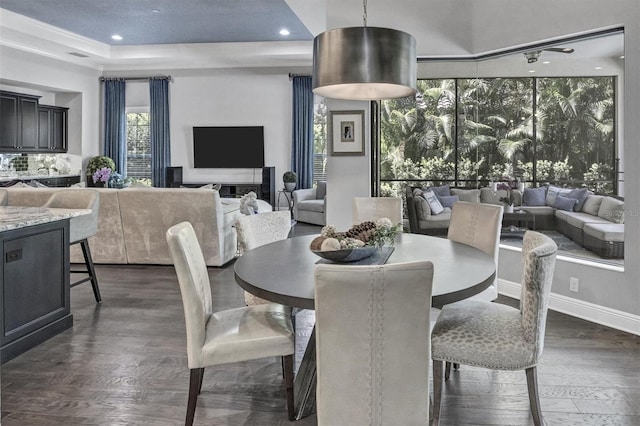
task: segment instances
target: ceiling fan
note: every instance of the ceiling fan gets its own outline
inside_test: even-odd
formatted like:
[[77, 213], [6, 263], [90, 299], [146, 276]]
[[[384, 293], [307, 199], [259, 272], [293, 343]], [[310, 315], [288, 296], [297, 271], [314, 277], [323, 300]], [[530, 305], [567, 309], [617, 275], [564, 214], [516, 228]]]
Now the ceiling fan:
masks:
[[551, 47], [549, 48], [541, 49], [527, 52], [523, 52], [526, 58], [528, 63], [533, 63], [537, 61], [543, 51], [549, 51], [569, 54], [574, 52], [574, 48], [565, 48], [559, 47], [555, 48]]

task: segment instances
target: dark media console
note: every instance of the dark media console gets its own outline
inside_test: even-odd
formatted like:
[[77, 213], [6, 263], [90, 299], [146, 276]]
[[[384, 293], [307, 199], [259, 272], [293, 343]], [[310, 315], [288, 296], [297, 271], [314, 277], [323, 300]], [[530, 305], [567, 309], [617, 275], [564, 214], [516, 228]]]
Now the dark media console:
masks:
[[[255, 192], [258, 198], [267, 202], [275, 208], [275, 167], [262, 167], [262, 183], [222, 183], [219, 192], [221, 197], [226, 198], [238, 198], [252, 191]], [[182, 167], [169, 167], [167, 170], [167, 187], [187, 187], [196, 188], [213, 182], [201, 183], [182, 183]]]

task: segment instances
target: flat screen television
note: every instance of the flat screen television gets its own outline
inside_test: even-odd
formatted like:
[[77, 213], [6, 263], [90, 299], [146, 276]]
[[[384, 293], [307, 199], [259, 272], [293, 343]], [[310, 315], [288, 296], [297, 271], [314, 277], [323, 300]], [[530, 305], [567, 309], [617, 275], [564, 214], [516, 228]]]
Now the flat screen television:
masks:
[[264, 168], [264, 126], [217, 126], [215, 127], [193, 127], [194, 163], [194, 168]]

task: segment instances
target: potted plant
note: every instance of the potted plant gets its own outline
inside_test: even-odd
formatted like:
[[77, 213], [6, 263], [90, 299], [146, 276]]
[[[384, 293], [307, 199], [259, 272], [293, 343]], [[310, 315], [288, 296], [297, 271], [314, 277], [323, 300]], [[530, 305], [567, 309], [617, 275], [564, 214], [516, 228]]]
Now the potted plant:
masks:
[[[109, 169], [110, 171], [109, 176], [106, 178], [108, 182], [111, 172], [115, 172], [115, 162], [109, 157], [103, 155], [93, 157], [88, 161], [87, 165], [87, 169], [86, 182], [87, 186], [96, 186], [97, 181], [106, 182], [99, 179], [94, 180], [94, 175], [99, 171], [103, 169]], [[104, 175], [104, 171], [101, 175]]]
[[283, 179], [285, 190], [289, 191], [293, 191], [296, 187], [297, 179], [297, 174], [292, 171], [288, 171], [283, 174]]

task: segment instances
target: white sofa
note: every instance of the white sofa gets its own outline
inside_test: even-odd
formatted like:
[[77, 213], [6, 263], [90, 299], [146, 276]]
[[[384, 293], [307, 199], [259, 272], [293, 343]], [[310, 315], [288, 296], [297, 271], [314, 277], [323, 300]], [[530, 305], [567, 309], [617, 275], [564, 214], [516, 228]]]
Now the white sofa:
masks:
[[[221, 266], [233, 259], [237, 249], [236, 233], [233, 225], [241, 215], [239, 208], [239, 199], [220, 198], [219, 192], [205, 189], [173, 188], [141, 188], [115, 189], [95, 188], [100, 194], [100, 205], [98, 231], [89, 241], [94, 262], [110, 264], [172, 264], [165, 237], [166, 229], [180, 222], [189, 221], [193, 225], [200, 243], [208, 266]], [[41, 206], [46, 202], [53, 191], [75, 189], [55, 188], [8, 188], [8, 205], [33, 206]], [[71, 262], [83, 262], [82, 254], [76, 247], [72, 247]], [[260, 205], [260, 211], [271, 211], [271, 206], [263, 201]]]

